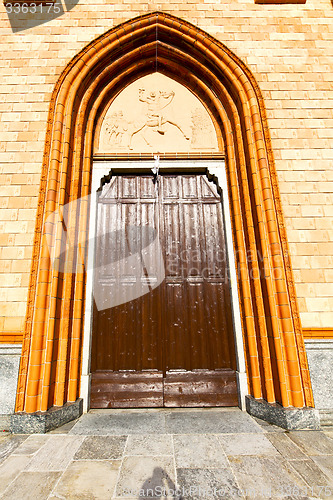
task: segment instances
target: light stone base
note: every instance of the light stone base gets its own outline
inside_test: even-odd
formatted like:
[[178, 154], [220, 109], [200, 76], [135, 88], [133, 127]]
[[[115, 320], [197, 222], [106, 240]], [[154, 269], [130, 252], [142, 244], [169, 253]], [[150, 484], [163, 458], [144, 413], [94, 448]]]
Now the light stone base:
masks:
[[285, 408], [278, 404], [271, 404], [261, 399], [255, 399], [251, 396], [246, 396], [246, 410], [251, 415], [288, 430], [304, 430], [302, 429], [316, 430], [320, 429], [319, 411], [315, 409], [306, 407], [302, 408], [297, 408], [293, 407], [289, 408]]
[[333, 426], [333, 409], [329, 410], [319, 410], [320, 420], [321, 425], [324, 426]]
[[63, 425], [81, 416], [83, 412], [83, 400], [80, 398], [73, 403], [67, 403], [61, 407], [54, 407], [45, 412], [38, 412], [30, 414], [26, 413], [16, 413], [11, 416], [11, 425], [10, 429], [12, 433], [19, 434], [43, 434]]
[[1, 344], [0, 349], [0, 415], [5, 415], [12, 414], [14, 411], [19, 367], [21, 351], [22, 349], [20, 344]]
[[313, 391], [315, 406], [319, 411], [320, 415], [320, 420], [322, 425], [333, 425], [333, 339], [305, 339], [305, 344], [307, 355]]
[[7, 414], [0, 414], [0, 432], [7, 431], [10, 429], [10, 420], [11, 416]]

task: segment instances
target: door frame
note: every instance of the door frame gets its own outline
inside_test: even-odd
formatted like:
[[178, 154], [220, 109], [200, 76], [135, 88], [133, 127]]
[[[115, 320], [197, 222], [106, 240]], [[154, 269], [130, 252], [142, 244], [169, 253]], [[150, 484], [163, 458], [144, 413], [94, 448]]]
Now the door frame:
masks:
[[[245, 396], [249, 394], [246, 370], [245, 355], [238, 290], [235, 255], [234, 251], [227, 180], [224, 160], [161, 160], [159, 167], [160, 172], [164, 171], [184, 174], [188, 171], [207, 174], [215, 177], [222, 192], [222, 206], [229, 266], [230, 290], [231, 295], [233, 327], [237, 368], [236, 372], [239, 406], [243, 410], [245, 410]], [[150, 173], [154, 165], [154, 160], [126, 161], [98, 161], [94, 160], [92, 171], [89, 224], [87, 260], [86, 273], [87, 278], [86, 285], [86, 299], [82, 353], [82, 366], [80, 390], [80, 396], [83, 400], [83, 411], [87, 412], [90, 408], [91, 371], [90, 373], [93, 320], [93, 292], [95, 245], [95, 237], [97, 221], [97, 192], [104, 176], [110, 176], [114, 173]]]

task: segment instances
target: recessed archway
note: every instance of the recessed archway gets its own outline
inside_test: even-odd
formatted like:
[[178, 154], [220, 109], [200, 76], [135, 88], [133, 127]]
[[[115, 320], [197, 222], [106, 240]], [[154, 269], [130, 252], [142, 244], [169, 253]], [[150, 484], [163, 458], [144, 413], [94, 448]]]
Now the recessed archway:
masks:
[[[81, 366], [81, 353], [85, 296], [85, 272], [83, 264], [77, 259], [76, 273], [63, 273], [52, 267], [46, 235], [51, 234], [52, 248], [61, 247], [61, 223], [45, 224], [47, 217], [70, 201], [84, 199], [69, 215], [69, 226], [77, 239], [85, 241], [88, 228], [88, 207], [84, 197], [90, 193], [94, 133], [95, 128], [107, 105], [125, 86], [139, 78], [157, 70], [184, 85], [201, 100], [208, 110], [225, 146], [227, 175], [231, 208], [234, 245], [238, 269], [238, 283], [250, 395], [257, 399], [263, 398], [270, 403], [278, 402], [285, 407], [313, 406], [311, 387], [301, 329], [273, 158], [263, 102], [260, 91], [252, 74], [238, 58], [222, 44], [193, 25], [166, 14], [154, 13], [129, 21], [106, 33], [90, 44], [71, 61], [59, 79], [51, 99], [41, 183], [27, 317], [18, 386], [16, 411], [31, 413], [74, 402], [78, 397]], [[75, 259], [76, 255], [69, 255], [68, 259]]]

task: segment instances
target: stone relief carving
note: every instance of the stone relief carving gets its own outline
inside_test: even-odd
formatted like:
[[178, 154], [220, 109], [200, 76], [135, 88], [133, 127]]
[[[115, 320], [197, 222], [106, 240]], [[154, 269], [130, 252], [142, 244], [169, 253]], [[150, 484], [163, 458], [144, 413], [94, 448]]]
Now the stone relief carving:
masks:
[[[172, 101], [175, 95], [174, 91], [169, 92], [163, 91], [158, 92], [153, 91], [149, 93], [144, 89], [139, 89], [139, 100], [148, 104], [147, 113], [145, 122], [139, 129], [134, 131], [131, 136], [142, 131], [147, 127], [152, 127], [159, 133], [163, 135], [165, 134], [165, 128], [162, 127], [166, 124], [170, 124], [178, 128], [187, 141], [189, 138], [178, 123], [168, 117], [164, 110]], [[145, 140], [150, 147], [151, 145], [143, 135]]]
[[204, 107], [196, 97], [184, 87], [164, 75], [156, 73], [142, 78], [130, 85], [113, 101], [104, 118], [101, 128], [98, 152], [128, 151], [133, 152], [186, 152], [202, 150], [207, 151], [218, 151], [216, 135], [211, 118]]

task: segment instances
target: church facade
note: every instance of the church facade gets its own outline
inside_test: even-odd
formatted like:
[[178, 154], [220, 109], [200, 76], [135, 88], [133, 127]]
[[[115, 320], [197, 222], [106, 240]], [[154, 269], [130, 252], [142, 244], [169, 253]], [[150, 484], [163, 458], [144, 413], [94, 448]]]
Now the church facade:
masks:
[[330, 1], [235, 0], [178, 4], [98, 3], [3, 4], [1, 11], [1, 152], [1, 230], [0, 414], [5, 415], [14, 432], [45, 432], [93, 408], [187, 407], [238, 406], [252, 414], [288, 429], [314, 429], [332, 420], [333, 334], [333, 152], [333, 98], [332, 5]]

